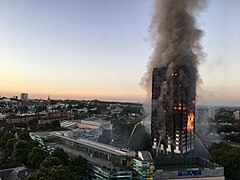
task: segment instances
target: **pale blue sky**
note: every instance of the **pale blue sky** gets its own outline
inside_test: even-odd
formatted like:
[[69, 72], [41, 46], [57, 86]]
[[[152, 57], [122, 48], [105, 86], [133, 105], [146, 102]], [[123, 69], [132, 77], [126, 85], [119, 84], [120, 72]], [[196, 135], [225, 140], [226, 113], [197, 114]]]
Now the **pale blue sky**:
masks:
[[206, 62], [201, 65], [200, 70], [203, 81], [202, 89], [205, 90], [200, 93], [200, 98], [205, 99], [202, 101], [212, 104], [229, 104], [240, 105], [240, 92], [239, 94], [240, 87], [239, 83], [240, 79], [240, 73], [239, 69], [240, 63], [239, 59], [240, 55], [240, 48], [239, 44], [240, 40], [240, 25], [239, 21], [240, 13], [239, 9], [240, 7], [240, 1], [236, 0], [211, 0], [208, 7], [201, 15], [199, 22], [203, 30], [205, 31], [205, 35], [203, 39], [203, 45], [204, 49], [208, 56], [207, 57]]
[[[49, 93], [52, 97], [73, 98], [93, 98], [117, 100], [143, 100], [145, 92], [139, 85], [140, 80], [146, 69], [147, 62], [152, 51], [151, 43], [149, 39], [148, 28], [151, 21], [152, 4], [152, 0], [42, 0], [0, 0], [0, 80], [1, 86], [0, 95], [11, 95], [22, 92], [28, 92], [33, 97], [41, 97], [46, 98]], [[211, 0], [208, 7], [198, 18], [200, 27], [206, 32], [203, 41], [204, 50], [208, 55], [207, 60], [201, 65], [200, 70], [203, 81], [202, 89], [199, 94], [199, 102], [211, 104], [240, 104], [240, 98], [238, 81], [240, 77], [239, 64], [240, 50], [239, 46], [240, 38], [240, 25], [238, 18], [240, 14], [240, 0]]]

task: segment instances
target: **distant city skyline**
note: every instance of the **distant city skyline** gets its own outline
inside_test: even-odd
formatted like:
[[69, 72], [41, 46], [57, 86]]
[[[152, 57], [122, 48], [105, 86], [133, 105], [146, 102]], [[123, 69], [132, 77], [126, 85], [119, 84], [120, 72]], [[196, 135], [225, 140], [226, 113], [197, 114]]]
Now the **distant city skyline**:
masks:
[[[131, 0], [114, 1], [110, 0], [84, 0], [80, 1], [74, 0], [50, 0], [46, 1], [16, 0], [0, 0], [0, 22], [1, 26], [0, 33], [0, 63], [0, 95], [10, 97], [25, 92], [29, 93], [29, 98], [42, 98], [47, 99], [48, 95], [55, 99], [90, 99], [132, 101], [143, 101], [146, 97], [145, 91], [139, 85], [141, 78], [145, 72], [147, 63], [152, 52], [152, 47], [148, 31], [151, 20], [153, 1]], [[240, 86], [237, 81], [240, 79], [239, 62], [240, 52], [239, 46], [240, 38], [240, 23], [238, 22], [240, 1], [211, 0], [205, 11], [198, 16], [199, 25], [205, 32], [202, 45], [207, 55], [206, 61], [200, 65], [199, 71], [203, 82], [198, 91], [198, 104], [231, 105], [240, 105]]]

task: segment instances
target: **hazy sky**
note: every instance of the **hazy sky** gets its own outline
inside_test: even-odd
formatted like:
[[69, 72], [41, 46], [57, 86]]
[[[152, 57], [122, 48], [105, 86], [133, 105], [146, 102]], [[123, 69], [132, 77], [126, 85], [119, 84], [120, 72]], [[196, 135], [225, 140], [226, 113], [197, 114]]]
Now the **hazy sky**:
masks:
[[[153, 3], [151, 0], [0, 0], [0, 94], [6, 96], [19, 95], [20, 92], [28, 92], [31, 98], [39, 97], [46, 98], [49, 93], [53, 98], [93, 99], [116, 100], [142, 100], [145, 96], [145, 92], [139, 85], [140, 80], [146, 70], [147, 63], [152, 51], [151, 42], [149, 38], [148, 29], [150, 23]], [[216, 104], [240, 104], [240, 86], [238, 82], [240, 78], [240, 47], [240, 25], [239, 21], [240, 13], [240, 0], [211, 0], [208, 7], [198, 18], [199, 25], [205, 32], [203, 43], [204, 50], [208, 55], [206, 61], [200, 65], [200, 71], [203, 83], [199, 92], [199, 103]]]

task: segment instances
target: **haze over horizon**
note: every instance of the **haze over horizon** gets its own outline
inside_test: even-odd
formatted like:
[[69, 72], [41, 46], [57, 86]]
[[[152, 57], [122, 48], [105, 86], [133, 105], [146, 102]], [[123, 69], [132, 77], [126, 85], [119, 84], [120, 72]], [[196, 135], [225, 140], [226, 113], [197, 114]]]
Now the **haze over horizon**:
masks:
[[[146, 96], [144, 91], [139, 85], [141, 78], [146, 70], [146, 66], [153, 49], [150, 40], [148, 31], [150, 23], [153, 3], [152, 1], [132, 0], [113, 1], [109, 0], [100, 1], [96, 0], [71, 1], [63, 0], [36, 1], [26, 0], [0, 0], [0, 21], [1, 25], [0, 34], [0, 57], [1, 61], [0, 72], [0, 95], [5, 96], [18, 95], [22, 92], [27, 92], [31, 98], [47, 98], [48, 94], [53, 98], [117, 100], [122, 101], [143, 101]], [[198, 91], [198, 104], [240, 105], [240, 96], [239, 92], [240, 86], [237, 82], [240, 77], [240, 71], [238, 70], [240, 53], [238, 44], [240, 40], [240, 23], [238, 22], [240, 2], [236, 1], [212, 0], [205, 11], [198, 16], [199, 27], [205, 31], [202, 44], [207, 56], [206, 61], [200, 65], [200, 75], [203, 82], [201, 87]]]

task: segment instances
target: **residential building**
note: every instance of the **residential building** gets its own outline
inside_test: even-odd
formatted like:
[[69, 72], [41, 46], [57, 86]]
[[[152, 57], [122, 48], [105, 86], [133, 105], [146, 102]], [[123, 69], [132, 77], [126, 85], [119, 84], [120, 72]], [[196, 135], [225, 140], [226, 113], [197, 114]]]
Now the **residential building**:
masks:
[[151, 129], [152, 149], [153, 153], [156, 157], [160, 154], [184, 154], [194, 149], [194, 144], [195, 138], [194, 134], [195, 130], [195, 82], [191, 75], [191, 71], [188, 67], [184, 66], [177, 66], [170, 69], [165, 67], [159, 68], [154, 68], [152, 76], [152, 108]]
[[133, 167], [134, 179], [141, 180], [153, 180], [154, 176], [154, 162], [150, 153], [151, 152], [145, 151], [139, 151], [138, 153], [138, 157], [134, 158], [133, 161]]
[[29, 101], [28, 100], [28, 93], [21, 93], [20, 97], [21, 95], [21, 100], [23, 100], [25, 102]]
[[236, 120], [240, 120], [240, 111], [238, 110], [233, 113], [235, 121]]
[[52, 112], [50, 113], [51, 112], [41, 115], [39, 119], [38, 120], [38, 124], [42, 124], [51, 123], [54, 121], [70, 120], [72, 120], [74, 117], [72, 113], [62, 112]]
[[216, 114], [215, 109], [210, 108], [209, 110], [208, 108], [208, 118], [212, 120], [215, 120], [215, 116]]
[[35, 119], [36, 117], [36, 115], [34, 114], [28, 114], [24, 115], [20, 115], [16, 116], [18, 115], [11, 116], [7, 116], [6, 119], [6, 123], [9, 124], [13, 124], [22, 123], [26, 124]]

